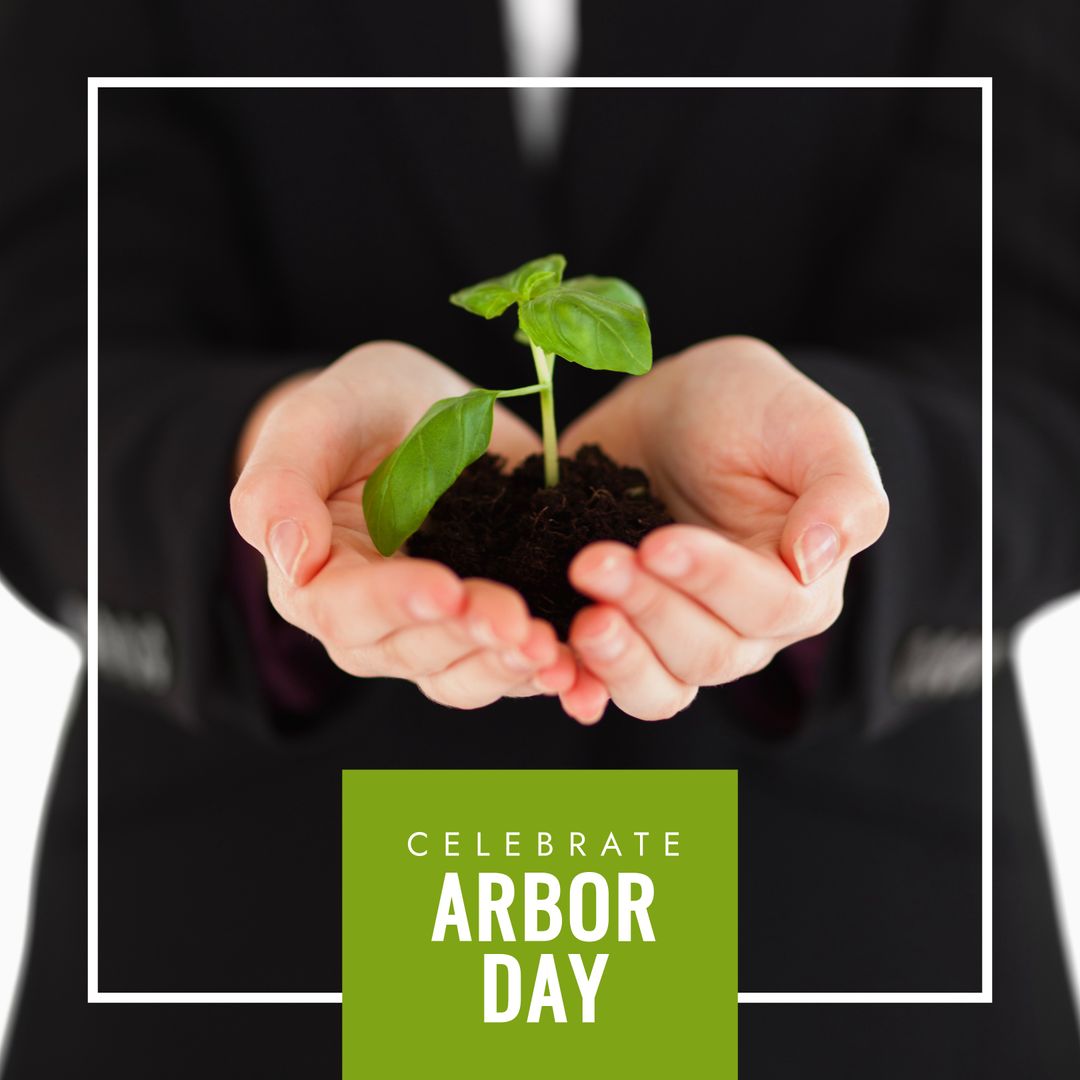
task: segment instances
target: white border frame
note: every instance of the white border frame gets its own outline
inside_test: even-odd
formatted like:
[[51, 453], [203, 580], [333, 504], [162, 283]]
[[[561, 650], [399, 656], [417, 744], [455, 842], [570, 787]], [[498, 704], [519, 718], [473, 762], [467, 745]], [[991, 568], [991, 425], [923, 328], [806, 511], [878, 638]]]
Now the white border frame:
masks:
[[[982, 989], [976, 992], [852, 992], [824, 993], [772, 992], [738, 993], [739, 1004], [988, 1004], [992, 1002], [992, 564], [991, 552], [992, 340], [991, 200], [992, 196], [992, 79], [988, 77], [603, 77], [297, 77], [93, 77], [88, 79], [88, 595], [88, 614], [98, 611], [98, 153], [98, 88], [476, 88], [561, 87], [572, 88], [973, 88], [981, 90], [982, 234], [982, 596]], [[100, 992], [98, 984], [98, 619], [87, 619], [88, 671], [88, 1003], [189, 1004], [341, 1004], [341, 993]]]

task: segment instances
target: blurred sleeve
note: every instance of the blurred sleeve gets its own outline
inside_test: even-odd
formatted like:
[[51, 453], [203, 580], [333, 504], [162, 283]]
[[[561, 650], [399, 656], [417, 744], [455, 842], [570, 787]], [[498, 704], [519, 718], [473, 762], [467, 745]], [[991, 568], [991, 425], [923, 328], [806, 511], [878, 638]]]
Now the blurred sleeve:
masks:
[[[189, 727], [229, 721], [259, 727], [267, 712], [245, 628], [230, 587], [228, 496], [235, 440], [250, 408], [264, 391], [288, 374], [332, 358], [298, 352], [276, 328], [271, 290], [259, 274], [259, 244], [251, 208], [244, 203], [241, 156], [203, 116], [197, 91], [101, 90], [99, 94], [99, 401], [99, 538], [101, 678]], [[0, 414], [2, 418], [0, 567], [16, 588], [45, 614], [68, 620], [86, 596], [87, 332], [87, 73], [153, 74], [158, 63], [151, 6], [114, 2], [98, 6], [18, 4], [6, 12], [0, 60], [8, 86], [0, 105], [4, 146], [14, 147], [0, 173]]]
[[[792, 360], [856, 412], [867, 431], [891, 501], [891, 520], [882, 540], [854, 561], [845, 613], [835, 629], [811, 715], [849, 730], [878, 735], [964, 696], [977, 698], [980, 684], [981, 562], [980, 193], [980, 105], [977, 91], [907, 91], [906, 136], [891, 147], [878, 210], [847, 229], [837, 253], [829, 324], [846, 328], [837, 348], [794, 348]], [[1080, 588], [1080, 183], [1080, 70], [1066, 44], [1080, 35], [1075, 6], [1042, 0], [1022, 8], [944, 5], [928, 62], [940, 74], [993, 75], [993, 611], [995, 632], [1002, 644], [1015, 623], [1054, 597]]]
[[1080, 195], [1080, 72], [1075, 43], [1080, 37], [1080, 6], [1063, 0], [1040, 0], [987, 20], [982, 5], [969, 4], [970, 22], [960, 33], [976, 33], [994, 77], [994, 391], [994, 621], [1006, 628], [1056, 596], [1080, 589]]

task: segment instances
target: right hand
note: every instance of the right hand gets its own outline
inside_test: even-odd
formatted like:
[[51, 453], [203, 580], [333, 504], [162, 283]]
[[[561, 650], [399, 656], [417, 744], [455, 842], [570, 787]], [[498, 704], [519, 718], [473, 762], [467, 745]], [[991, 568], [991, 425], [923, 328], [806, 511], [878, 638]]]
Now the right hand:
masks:
[[[397, 342], [373, 342], [355, 348], [322, 371], [294, 377], [270, 391], [253, 410], [239, 443], [237, 466], [240, 473], [230, 500], [237, 531], [266, 558], [269, 598], [282, 617], [319, 639], [337, 666], [354, 676], [408, 678], [436, 703], [466, 709], [488, 705], [503, 696], [564, 693], [575, 686], [576, 719], [587, 723], [599, 718], [608, 697], [596, 679], [584, 672], [548, 623], [530, 616], [522, 596], [508, 586], [481, 579], [460, 580], [445, 564], [398, 554], [386, 559], [376, 551], [365, 526], [361, 504], [364, 481], [434, 401], [466, 392], [471, 385], [454, 371], [419, 350]], [[540, 448], [536, 432], [511, 413], [496, 404], [491, 449], [514, 463]]]

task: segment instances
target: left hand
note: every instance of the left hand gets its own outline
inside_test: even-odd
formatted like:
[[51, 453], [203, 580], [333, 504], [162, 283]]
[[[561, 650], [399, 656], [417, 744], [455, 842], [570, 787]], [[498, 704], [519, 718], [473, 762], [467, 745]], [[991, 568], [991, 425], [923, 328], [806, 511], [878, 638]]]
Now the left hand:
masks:
[[[238, 532], [266, 558], [268, 597], [280, 616], [319, 640], [337, 667], [358, 678], [389, 677], [410, 680], [430, 699], [452, 708], [478, 708], [500, 699], [571, 690], [585, 720], [601, 711], [607, 697], [595, 680], [583, 673], [550, 625], [529, 615], [524, 599], [507, 585], [481, 579], [460, 580], [446, 565], [398, 552], [386, 559], [375, 550], [361, 508], [363, 485], [375, 466], [404, 436], [433, 401], [465, 392], [471, 386], [458, 373], [417, 349], [399, 342], [377, 341], [358, 346], [321, 371], [293, 377], [271, 389], [248, 416], [237, 449], [238, 478], [230, 503]], [[513, 461], [540, 447], [535, 432], [509, 412], [495, 406], [491, 449]]]
[[[878, 540], [888, 518], [888, 502], [862, 426], [852, 412], [761, 341], [731, 336], [706, 342], [660, 363], [646, 376], [629, 379], [566, 430], [561, 451], [570, 455], [585, 442], [597, 442], [616, 462], [641, 466], [678, 523], [653, 531], [636, 550], [616, 542], [597, 542], [580, 551], [569, 568], [572, 585], [597, 602], [578, 613], [571, 628], [570, 646], [622, 711], [643, 720], [666, 719], [692, 702], [699, 687], [729, 682], [764, 668], [781, 648], [827, 630], [842, 610], [844, 584], [851, 557]], [[574, 688], [562, 695], [567, 709], [575, 712]]]

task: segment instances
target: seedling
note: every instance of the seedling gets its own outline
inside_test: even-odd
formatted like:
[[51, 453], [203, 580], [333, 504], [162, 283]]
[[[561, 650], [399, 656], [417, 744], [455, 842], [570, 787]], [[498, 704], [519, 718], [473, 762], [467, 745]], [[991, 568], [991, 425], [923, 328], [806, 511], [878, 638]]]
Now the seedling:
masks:
[[537, 394], [540, 400], [545, 485], [559, 484], [558, 434], [556, 429], [553, 381], [556, 356], [594, 370], [643, 375], [652, 367], [651, 337], [643, 299], [634, 287], [619, 279], [588, 276], [563, 281], [565, 257], [557, 253], [528, 262], [514, 271], [464, 289], [450, 296], [451, 303], [490, 320], [516, 304], [519, 328], [515, 337], [530, 347], [538, 380], [535, 384], [507, 390], [473, 389], [463, 395], [434, 402], [402, 442], [371, 474], [363, 492], [363, 510], [371, 539], [382, 555], [390, 556], [419, 528], [440, 496], [449, 489], [465, 468], [483, 455], [491, 440], [494, 404], [498, 399]]

